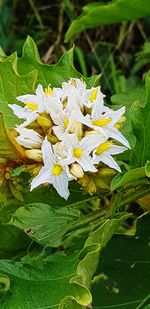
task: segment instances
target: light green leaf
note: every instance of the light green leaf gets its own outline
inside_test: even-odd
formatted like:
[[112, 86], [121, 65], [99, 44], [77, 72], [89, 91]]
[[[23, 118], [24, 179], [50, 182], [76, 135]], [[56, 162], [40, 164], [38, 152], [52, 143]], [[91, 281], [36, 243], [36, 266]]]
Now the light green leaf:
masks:
[[143, 0], [117, 0], [111, 2], [107, 4], [97, 3], [92, 3], [83, 7], [83, 13], [74, 20], [71, 24], [66, 34], [65, 40], [67, 42], [74, 37], [79, 33], [87, 29], [87, 28], [91, 28], [96, 27], [102, 25], [117, 23], [124, 21], [127, 21], [134, 20], [141, 17], [148, 16], [150, 15], [150, 4], [149, 0], [144, 0], [144, 6], [143, 4]]
[[150, 138], [149, 140], [150, 132], [150, 127], [149, 123], [150, 115], [150, 72], [149, 72], [146, 77], [146, 99], [143, 105], [141, 101], [137, 101], [132, 105], [131, 112], [131, 116], [133, 128], [133, 132], [137, 138], [135, 147], [132, 152], [132, 163], [134, 167], [144, 166], [149, 159], [150, 161]]
[[73, 210], [69, 208], [65, 207], [58, 209], [54, 209], [47, 204], [37, 203], [32, 203], [32, 204], [21, 207], [14, 213], [10, 222], [13, 225], [25, 231], [25, 233], [34, 240], [43, 245], [46, 246], [58, 247], [60, 245], [62, 237], [73, 222], [78, 219], [80, 214], [77, 210]]
[[126, 172], [117, 174], [113, 179], [111, 183], [111, 190], [113, 191], [117, 189], [125, 186], [129, 186], [133, 184], [134, 187], [135, 185], [135, 183], [139, 180], [146, 178], [147, 174], [146, 173], [146, 168], [142, 167], [144, 168], [138, 168], [130, 170]]
[[29, 36], [24, 45], [22, 58], [18, 58], [16, 53], [13, 54], [5, 59], [0, 61], [0, 111], [4, 113], [4, 115], [7, 125], [12, 129], [19, 121], [16, 116], [13, 115], [12, 110], [8, 107], [8, 103], [16, 103], [16, 98], [17, 96], [29, 93], [34, 93], [37, 86], [40, 82], [45, 88], [50, 84], [57, 87], [61, 86], [62, 82], [67, 81], [70, 77], [74, 77], [83, 78], [86, 82], [88, 87], [92, 86], [99, 81], [99, 76], [94, 76], [85, 79], [74, 67], [73, 62], [73, 49], [71, 49], [65, 53], [63, 55], [58, 63], [53, 65], [46, 65], [41, 62], [37, 48], [33, 40]]
[[146, 215], [139, 219], [138, 222], [137, 231], [135, 236], [115, 235], [110, 241], [107, 247], [103, 251], [100, 258], [99, 265], [96, 275], [93, 281], [94, 284], [92, 289], [93, 297], [93, 309], [122, 309], [143, 309], [150, 301], [150, 291], [149, 287], [150, 269], [150, 258], [149, 235], [149, 226], [150, 216]]

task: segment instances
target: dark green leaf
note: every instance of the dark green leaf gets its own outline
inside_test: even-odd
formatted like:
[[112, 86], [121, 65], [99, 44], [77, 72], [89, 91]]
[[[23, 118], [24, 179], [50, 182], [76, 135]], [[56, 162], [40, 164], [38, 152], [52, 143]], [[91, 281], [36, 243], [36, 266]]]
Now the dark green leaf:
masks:
[[143, 305], [149, 304], [150, 298], [148, 298], [150, 291], [149, 287], [150, 269], [150, 257], [149, 234], [149, 224], [150, 216], [148, 215], [142, 217], [138, 222], [137, 232], [135, 236], [115, 235], [111, 240], [108, 245], [103, 251], [100, 258], [99, 267], [94, 280], [95, 283], [92, 289], [93, 295], [93, 308], [102, 309], [106, 308], [115, 309], [141, 309], [145, 306]]

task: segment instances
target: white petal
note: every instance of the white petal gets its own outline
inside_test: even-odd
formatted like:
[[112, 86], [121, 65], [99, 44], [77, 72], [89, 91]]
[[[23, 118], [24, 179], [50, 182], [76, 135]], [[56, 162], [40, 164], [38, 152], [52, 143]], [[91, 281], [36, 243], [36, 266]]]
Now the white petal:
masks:
[[21, 119], [25, 119], [30, 115], [31, 111], [25, 109], [25, 108], [20, 106], [16, 104], [8, 104], [8, 105], [12, 110], [15, 115], [19, 118]]
[[89, 137], [88, 135], [83, 138], [80, 143], [81, 146], [88, 154], [96, 148], [102, 143], [105, 141], [105, 138], [101, 135], [100, 134], [96, 135], [93, 134], [93, 136], [90, 135]]
[[73, 148], [79, 148], [79, 142], [77, 138], [76, 134], [65, 134], [64, 136], [64, 140], [66, 144], [67, 144]]
[[106, 128], [106, 131], [109, 136], [122, 144], [126, 147], [130, 149], [130, 146], [127, 140], [122, 134], [120, 131], [115, 128]]
[[116, 124], [114, 123], [117, 123], [120, 118], [125, 112], [125, 107], [121, 107], [119, 110], [115, 111], [113, 111], [112, 116], [112, 122], [111, 120], [110, 125], [112, 125], [112, 126]]
[[19, 101], [24, 103], [29, 102], [36, 104], [37, 104], [38, 98], [36, 95], [32, 94], [25, 94], [27, 95], [18, 96], [16, 99]]
[[77, 161], [81, 166], [85, 172], [88, 171], [92, 172], [96, 172], [97, 170], [94, 166], [92, 162], [92, 159], [87, 155], [88, 156], [83, 156], [79, 159], [76, 159], [76, 163]]
[[108, 149], [109, 154], [114, 155], [119, 154], [129, 149], [126, 148], [126, 147], [115, 145], [112, 144], [109, 150]]
[[100, 161], [98, 162], [102, 162], [112, 168], [120, 172], [121, 172], [121, 170], [119, 166], [113, 158], [107, 153], [108, 154], [104, 153], [106, 154], [101, 154], [99, 157]]
[[41, 151], [42, 149], [43, 161], [45, 165], [47, 165], [52, 166], [56, 161], [52, 148], [51, 144], [47, 139], [46, 137], [42, 144]]
[[69, 196], [70, 192], [69, 194], [68, 185], [68, 177], [66, 173], [64, 172], [62, 173], [58, 176], [53, 177], [53, 181], [52, 183], [54, 187], [60, 196], [67, 200]]
[[47, 166], [43, 166], [40, 171], [38, 175], [34, 178], [33, 179], [30, 185], [31, 185], [30, 189], [31, 191], [35, 188], [42, 184], [47, 183], [52, 183], [52, 177], [53, 179], [51, 172], [50, 168], [49, 170]]
[[21, 127], [23, 127], [27, 126], [33, 122], [38, 118], [39, 114], [38, 113], [33, 111], [32, 113], [31, 111], [27, 118], [27, 120], [23, 122], [20, 126]]

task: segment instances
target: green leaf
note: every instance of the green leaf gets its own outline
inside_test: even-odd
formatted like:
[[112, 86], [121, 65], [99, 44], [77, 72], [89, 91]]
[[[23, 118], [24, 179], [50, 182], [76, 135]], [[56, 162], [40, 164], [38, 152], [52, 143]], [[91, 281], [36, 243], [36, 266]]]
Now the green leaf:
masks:
[[60, 245], [62, 237], [74, 221], [78, 219], [80, 214], [79, 211], [75, 210], [65, 207], [58, 209], [54, 209], [47, 204], [37, 203], [32, 204], [21, 207], [14, 213], [10, 222], [13, 225], [25, 231], [29, 237], [36, 241], [40, 244], [46, 246], [58, 247]]
[[80, 253], [79, 258], [79, 262], [77, 268], [76, 274], [70, 281], [75, 287], [77, 291], [76, 299], [78, 303], [84, 306], [88, 306], [92, 301], [92, 296], [90, 292], [91, 283], [92, 277], [97, 267], [101, 250], [106, 246], [108, 242], [121, 224], [131, 215], [126, 213], [124, 214], [120, 214], [115, 217], [111, 219], [103, 220], [98, 224], [90, 234], [86, 241], [83, 249]]
[[123, 308], [128, 309], [140, 309], [145, 308], [146, 304], [149, 304], [150, 300], [149, 289], [150, 267], [149, 242], [149, 224], [150, 216], [146, 215], [138, 220], [136, 236], [114, 235], [108, 245], [103, 251], [100, 258], [99, 265], [96, 275], [93, 281], [94, 284], [92, 289], [93, 297], [93, 309], [96, 308], [102, 309], [106, 308], [115, 309], [119, 309]]
[[111, 2], [107, 4], [97, 3], [92, 3], [83, 7], [83, 13], [74, 20], [71, 24], [67, 32], [65, 37], [65, 41], [67, 42], [74, 37], [79, 33], [89, 28], [97, 27], [97, 26], [110, 24], [117, 23], [124, 21], [127, 21], [134, 20], [141, 17], [148, 16], [150, 15], [150, 4], [149, 0], [144, 0], [144, 6], [143, 4], [143, 0], [117, 0]]
[[136, 139], [136, 143], [135, 147], [132, 152], [132, 163], [134, 167], [144, 166], [149, 159], [150, 161], [150, 138], [149, 140], [150, 132], [149, 120], [150, 118], [150, 72], [149, 72], [146, 77], [146, 99], [143, 105], [141, 101], [136, 101], [132, 106], [131, 111], [131, 115], [133, 130], [134, 135], [135, 133]]
[[129, 186], [133, 184], [134, 187], [135, 185], [135, 183], [139, 180], [144, 178], [148, 175], [148, 171], [146, 175], [146, 168], [142, 167], [144, 168], [138, 168], [130, 170], [126, 172], [117, 174], [113, 179], [111, 183], [111, 190], [113, 191], [117, 189], [125, 186]]
[[0, 61], [0, 111], [4, 113], [4, 116], [7, 124], [11, 129], [20, 122], [17, 117], [13, 115], [12, 110], [8, 107], [8, 103], [16, 103], [16, 98], [17, 96], [29, 93], [34, 93], [37, 86], [40, 82], [45, 88], [50, 84], [57, 87], [61, 86], [62, 82], [67, 81], [70, 77], [74, 77], [83, 78], [86, 82], [89, 88], [99, 81], [99, 76], [94, 76], [94, 75], [90, 78], [85, 78], [74, 68], [73, 61], [73, 49], [71, 49], [65, 53], [63, 55], [57, 64], [51, 65], [46, 65], [41, 62], [37, 48], [33, 40], [29, 36], [24, 45], [22, 58], [18, 58], [16, 53], [13, 54], [5, 59]]
[[[63, 253], [59, 253], [49, 257], [46, 261], [39, 263], [38, 268], [33, 262], [32, 266], [28, 264], [24, 264], [20, 262], [15, 263], [10, 261], [4, 260], [0, 260], [0, 272], [7, 274], [10, 281], [10, 289], [0, 299], [0, 305], [1, 309], [9, 309], [7, 308], [15, 309], [19, 309], [42, 308], [40, 309], [49, 308], [58, 308], [59, 304], [64, 297], [68, 295], [73, 295], [75, 291], [73, 287], [69, 284], [69, 280], [74, 273], [75, 273], [77, 260], [77, 255], [75, 254], [68, 256]], [[76, 306], [78, 307], [70, 307], [77, 309], [82, 307]]]
[[48, 256], [42, 261], [37, 262], [36, 260], [31, 263], [33, 264], [24, 264], [21, 262], [14, 262], [3, 260], [0, 261], [0, 271], [10, 279], [10, 288], [0, 301], [0, 305], [1, 309], [5, 309], [9, 308], [14, 309], [40, 308], [42, 309], [46, 308], [67, 309], [82, 309], [91, 304], [92, 298], [90, 291], [92, 277], [98, 264], [100, 251], [105, 247], [107, 243], [118, 228], [129, 216], [131, 214], [120, 214], [111, 219], [104, 219], [97, 225], [88, 238], [83, 249], [80, 253], [78, 259], [78, 253], [67, 255], [61, 252]]
[[24, 160], [25, 158], [24, 150], [23, 149], [16, 141], [12, 134], [5, 125], [2, 113], [0, 113], [0, 133], [1, 131], [0, 138], [0, 157], [11, 160], [16, 161]]

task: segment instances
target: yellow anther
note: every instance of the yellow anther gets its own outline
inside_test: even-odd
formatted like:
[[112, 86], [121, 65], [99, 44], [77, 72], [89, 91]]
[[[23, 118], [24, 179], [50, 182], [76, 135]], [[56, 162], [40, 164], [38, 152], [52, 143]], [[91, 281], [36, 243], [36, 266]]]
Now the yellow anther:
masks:
[[68, 127], [69, 123], [69, 118], [67, 117], [65, 117], [63, 122], [64, 124], [64, 128], [66, 129]]
[[114, 128], [118, 129], [118, 131], [121, 127], [122, 126], [118, 123], [117, 122], [114, 126]]
[[92, 124], [96, 126], [102, 127], [106, 125], [110, 122], [111, 122], [112, 118], [110, 116], [109, 118], [105, 118], [93, 121]]
[[98, 91], [98, 87], [94, 89], [91, 94], [89, 100], [92, 104], [95, 99], [96, 99]]
[[79, 158], [83, 155], [83, 151], [79, 148], [75, 148], [73, 151], [73, 153], [74, 157]]
[[53, 89], [52, 88], [48, 86], [49, 87], [45, 88], [44, 92], [45, 92], [46, 95], [54, 95]]
[[38, 109], [37, 104], [29, 102], [25, 102], [25, 104], [29, 109], [33, 110], [37, 110]]
[[125, 116], [121, 116], [118, 121], [118, 123], [122, 123], [126, 121], [126, 117]]
[[96, 155], [99, 155], [109, 149], [111, 145], [111, 142], [108, 141], [108, 142], [103, 143], [99, 145], [96, 151]]
[[62, 172], [63, 168], [62, 170], [62, 166], [61, 166], [57, 164], [53, 166], [53, 168], [52, 172], [54, 176], [59, 176]]

